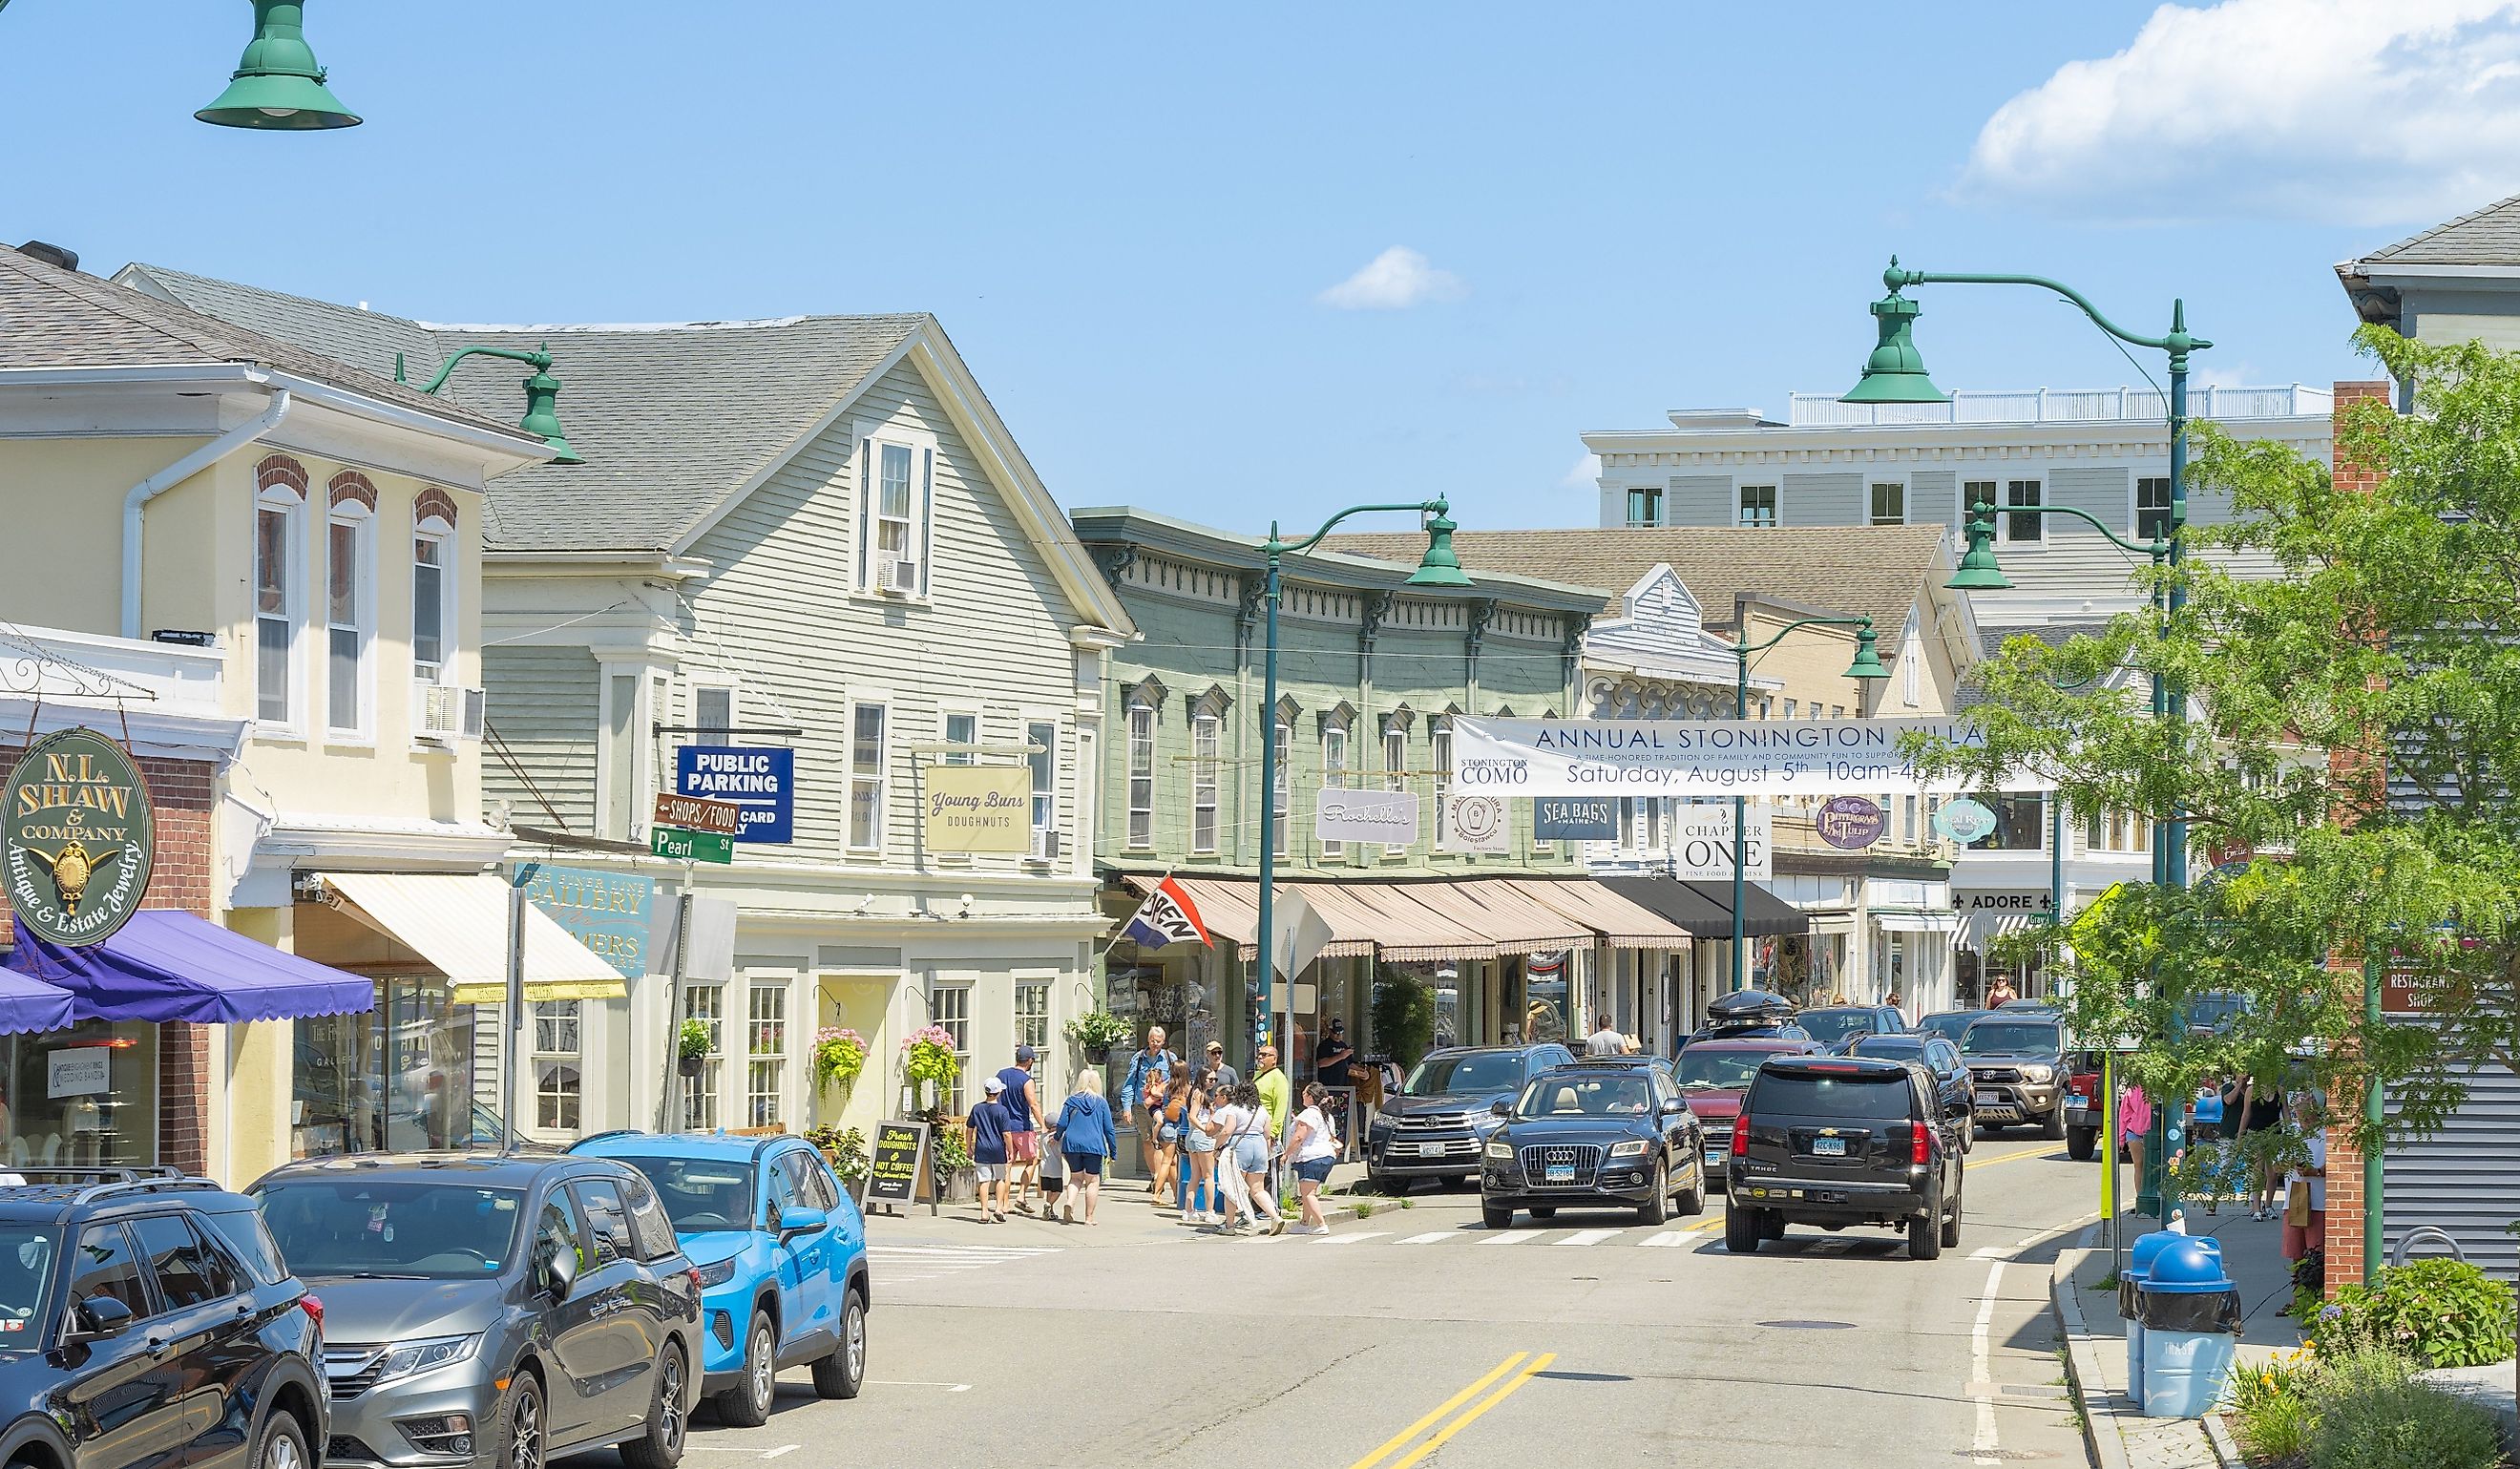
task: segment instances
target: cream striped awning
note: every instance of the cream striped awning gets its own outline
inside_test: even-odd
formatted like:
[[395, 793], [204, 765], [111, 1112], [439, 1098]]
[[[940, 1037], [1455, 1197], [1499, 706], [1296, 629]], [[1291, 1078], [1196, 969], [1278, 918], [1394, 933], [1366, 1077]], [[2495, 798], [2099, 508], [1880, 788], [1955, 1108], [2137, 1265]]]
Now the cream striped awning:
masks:
[[[508, 970], [509, 886], [501, 877], [489, 874], [324, 873], [338, 910], [414, 951], [454, 983], [453, 1002], [463, 1004], [499, 1004], [505, 1002]], [[619, 973], [545, 913], [528, 903], [523, 912], [523, 991], [528, 1002], [622, 998], [628, 991]]]

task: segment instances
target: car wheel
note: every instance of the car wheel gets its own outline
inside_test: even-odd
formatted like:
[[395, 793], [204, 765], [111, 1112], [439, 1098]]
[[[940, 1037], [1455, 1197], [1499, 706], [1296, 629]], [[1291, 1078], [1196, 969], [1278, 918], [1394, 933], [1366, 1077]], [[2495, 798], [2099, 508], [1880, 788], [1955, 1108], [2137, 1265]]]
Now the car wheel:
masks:
[[1485, 1227], [1492, 1230], [1503, 1230], [1510, 1227], [1513, 1210], [1507, 1208], [1482, 1204], [1482, 1220]]
[[1929, 1261], [1938, 1258], [1941, 1250], [1940, 1224], [1938, 1217], [1941, 1211], [1937, 1208], [1912, 1218], [1907, 1226], [1908, 1249], [1911, 1260]]
[[1972, 1151], [1976, 1130], [1973, 1113], [1963, 1113], [1960, 1134], [1960, 1151], [1965, 1154]]
[[509, 1397], [504, 1447], [499, 1469], [542, 1469], [546, 1445], [546, 1424], [539, 1383], [529, 1372], [518, 1371]]
[[1669, 1213], [1669, 1180], [1667, 1162], [1657, 1160], [1652, 1180], [1652, 1191], [1647, 1201], [1639, 1207], [1637, 1213], [1639, 1223], [1647, 1225], [1659, 1225], [1665, 1222]]
[[1728, 1203], [1725, 1216], [1725, 1242], [1728, 1252], [1739, 1254], [1756, 1253], [1765, 1233], [1758, 1211], [1738, 1207]]
[[1762, 1210], [1757, 1213], [1762, 1239], [1780, 1240], [1784, 1237], [1784, 1222], [1780, 1213], [1773, 1210]]
[[829, 1356], [812, 1363], [812, 1382], [819, 1397], [829, 1400], [847, 1400], [857, 1398], [863, 1385], [867, 1361], [867, 1310], [859, 1291], [853, 1286], [846, 1293], [839, 1329], [840, 1345]]
[[1387, 1176], [1379, 1173], [1369, 1171], [1366, 1181], [1366, 1191], [1378, 1195], [1391, 1196], [1401, 1191]]
[[1702, 1163], [1694, 1163], [1694, 1182], [1680, 1194], [1676, 1212], [1683, 1217], [1698, 1217], [1704, 1212], [1707, 1200], [1706, 1181]]
[[671, 1469], [682, 1459], [687, 1429], [688, 1384], [681, 1347], [669, 1343], [655, 1367], [655, 1390], [642, 1435], [618, 1447], [623, 1462], [631, 1469]]
[[2097, 1153], [2097, 1129], [2086, 1127], [2068, 1129], [2066, 1140], [2069, 1159], [2078, 1162], [2092, 1162]]
[[1962, 1201], [1960, 1188], [1956, 1185], [1949, 1212], [1940, 1228], [1940, 1245], [1945, 1248], [1956, 1248], [1959, 1245], [1962, 1220]]
[[768, 1314], [757, 1311], [752, 1315], [746, 1338], [746, 1349], [739, 1383], [719, 1393], [714, 1400], [721, 1419], [735, 1427], [757, 1427], [767, 1423], [775, 1395], [776, 1363], [776, 1339]]
[[1558, 1211], [1553, 1207], [1535, 1207], [1529, 1211], [1535, 1220], [1545, 1221], [1553, 1219]]
[[311, 1469], [303, 1431], [295, 1418], [286, 1411], [275, 1410], [267, 1417], [252, 1461], [253, 1469]]
[[2063, 1108], [2059, 1106], [2051, 1109], [2045, 1118], [2042, 1129], [2042, 1136], [2049, 1140], [2060, 1140], [2066, 1137], [2066, 1131]]

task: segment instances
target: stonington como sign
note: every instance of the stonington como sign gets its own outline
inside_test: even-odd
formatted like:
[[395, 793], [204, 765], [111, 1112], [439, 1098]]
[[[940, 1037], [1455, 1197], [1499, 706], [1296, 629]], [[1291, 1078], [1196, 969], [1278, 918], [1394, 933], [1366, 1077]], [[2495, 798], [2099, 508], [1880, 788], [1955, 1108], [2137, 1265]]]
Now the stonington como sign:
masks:
[[154, 867], [154, 818], [145, 781], [133, 759], [110, 737], [90, 730], [72, 729], [42, 737], [25, 752], [0, 790], [0, 882], [19, 920], [39, 939], [78, 948], [101, 943], [120, 928], [140, 907]]

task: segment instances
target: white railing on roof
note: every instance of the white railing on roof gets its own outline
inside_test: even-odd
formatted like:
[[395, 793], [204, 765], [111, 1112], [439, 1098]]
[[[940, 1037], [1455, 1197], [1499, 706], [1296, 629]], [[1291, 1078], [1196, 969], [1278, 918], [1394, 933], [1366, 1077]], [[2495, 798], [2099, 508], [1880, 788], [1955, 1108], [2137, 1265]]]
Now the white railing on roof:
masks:
[[[2161, 421], [2168, 415], [2164, 394], [2151, 388], [2121, 387], [2092, 389], [1959, 390], [1943, 404], [1847, 404], [1828, 393], [1793, 393], [1789, 423], [1794, 426], [1848, 426], [1969, 423], [1989, 423], [2127, 421]], [[2331, 390], [2296, 383], [2281, 386], [2193, 387], [2189, 394], [2190, 412], [2196, 418], [2230, 420], [2316, 416], [2326, 417], [2333, 407]]]

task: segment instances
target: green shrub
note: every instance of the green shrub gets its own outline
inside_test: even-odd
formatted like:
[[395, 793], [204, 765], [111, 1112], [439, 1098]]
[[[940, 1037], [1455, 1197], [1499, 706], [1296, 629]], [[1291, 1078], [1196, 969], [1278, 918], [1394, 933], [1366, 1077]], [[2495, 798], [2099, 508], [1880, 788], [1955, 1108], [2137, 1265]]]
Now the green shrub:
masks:
[[2319, 1367], [2303, 1449], [2313, 1469], [2495, 1469], [2502, 1460], [2499, 1431], [2492, 1417], [2478, 1406], [2411, 1379], [2408, 1364], [2384, 1353], [2366, 1351]]
[[2233, 1380], [2233, 1411], [2236, 1435], [2253, 1461], [2277, 1463], [2294, 1459], [2304, 1451], [2309, 1433], [2312, 1384], [2317, 1367], [2297, 1360], [2289, 1364], [2280, 1361], [2253, 1370], [2241, 1370]]
[[2379, 1349], [2403, 1355], [2427, 1367], [2473, 1366], [2501, 1360], [2513, 1354], [2510, 1292], [2472, 1265], [2450, 1259], [2430, 1259], [2382, 1269], [2372, 1283], [2347, 1285], [2310, 1319], [2312, 1343], [2322, 1358], [2342, 1357], [2361, 1349]]

